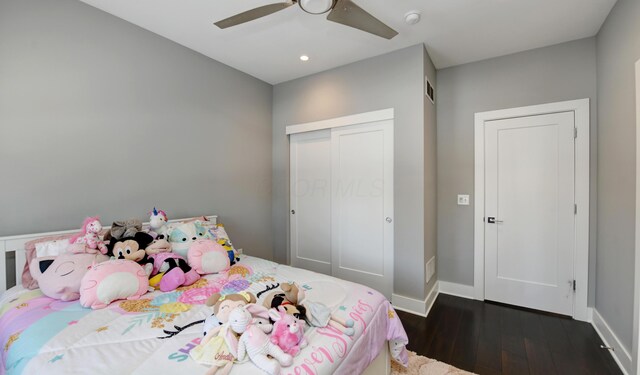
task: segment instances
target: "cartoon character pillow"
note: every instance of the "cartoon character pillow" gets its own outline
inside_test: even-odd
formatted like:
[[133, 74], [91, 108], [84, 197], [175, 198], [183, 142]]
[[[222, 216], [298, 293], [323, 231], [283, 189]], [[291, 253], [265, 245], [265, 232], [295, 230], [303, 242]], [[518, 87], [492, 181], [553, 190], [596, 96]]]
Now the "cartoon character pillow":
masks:
[[140, 264], [148, 275], [150, 275], [153, 269], [153, 260], [147, 254], [145, 250], [154, 240], [152, 236], [147, 233], [142, 232], [138, 232], [132, 237], [125, 237], [117, 240], [112, 238], [108, 245], [109, 255], [113, 255], [114, 258], [131, 260]]
[[95, 254], [82, 253], [78, 254], [68, 253], [64, 253], [54, 257], [42, 257], [33, 259], [30, 264], [30, 272], [33, 278], [38, 281], [39, 286], [43, 294], [49, 297], [65, 301], [70, 301], [80, 299], [80, 287], [82, 278], [87, 272], [89, 267], [93, 264], [97, 264], [109, 260], [108, 256], [99, 253]]
[[186, 259], [188, 256], [188, 252], [190, 247], [193, 242], [199, 239], [210, 239], [211, 235], [201, 221], [197, 220], [198, 221], [183, 223], [169, 230], [169, 242], [171, 243], [172, 251]]
[[80, 305], [84, 307], [95, 309], [99, 309], [107, 307], [113, 301], [123, 299], [133, 300], [138, 299], [148, 291], [149, 283], [148, 276], [140, 265], [132, 261], [125, 259], [116, 259], [92, 265], [83, 277], [80, 284]]
[[192, 243], [188, 251], [188, 263], [198, 273], [203, 275], [228, 271], [230, 267], [230, 261], [226, 250], [218, 243], [212, 240], [206, 239], [198, 239]]

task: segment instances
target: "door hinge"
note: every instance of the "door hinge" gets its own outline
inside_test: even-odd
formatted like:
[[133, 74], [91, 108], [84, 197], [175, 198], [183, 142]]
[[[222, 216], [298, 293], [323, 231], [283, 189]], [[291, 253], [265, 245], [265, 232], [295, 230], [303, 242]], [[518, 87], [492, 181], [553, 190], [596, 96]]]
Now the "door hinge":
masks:
[[573, 287], [573, 292], [576, 292], [576, 280], [573, 280], [572, 289]]
[[577, 215], [578, 211], [577, 206], [577, 204], [574, 204], [574, 215]]
[[574, 139], [576, 139], [578, 134], [578, 129], [576, 128], [574, 128]]

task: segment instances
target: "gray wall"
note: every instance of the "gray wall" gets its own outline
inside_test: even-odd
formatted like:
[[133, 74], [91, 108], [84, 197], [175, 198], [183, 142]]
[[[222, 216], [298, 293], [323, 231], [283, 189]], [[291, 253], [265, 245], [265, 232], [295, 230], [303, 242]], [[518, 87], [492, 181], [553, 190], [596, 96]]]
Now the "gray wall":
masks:
[[99, 214], [105, 223], [129, 217], [145, 218], [154, 205], [167, 211], [172, 218], [208, 213], [219, 214], [236, 246], [245, 248], [248, 253], [272, 259], [271, 210], [271, 86], [263, 82], [94, 8], [74, 0], [3, 0], [0, 4], [0, 189], [0, 235], [78, 228], [85, 216]]
[[[424, 106], [424, 176], [424, 261], [427, 262], [433, 257], [437, 256], [437, 183], [436, 179], [437, 175], [437, 138], [436, 134], [437, 126], [437, 118], [436, 105], [426, 95], [422, 95]], [[428, 77], [433, 86], [437, 88], [437, 76], [435, 67], [425, 48], [423, 49], [424, 71], [423, 75]], [[437, 266], [436, 273], [429, 282], [425, 291], [428, 292], [437, 281]]]
[[[478, 112], [584, 98], [591, 98], [591, 217], [589, 301], [593, 305], [595, 288], [595, 266], [596, 182], [597, 133], [596, 118], [596, 45], [594, 37], [446, 69], [438, 71], [437, 103], [438, 187], [438, 273], [441, 280], [470, 285], [474, 282], [473, 222], [474, 178], [474, 114]], [[471, 194], [471, 206], [457, 206], [456, 194]]]
[[425, 125], [423, 92], [424, 48], [422, 44], [273, 86], [273, 216], [275, 259], [285, 263], [288, 252], [288, 223], [289, 145], [285, 130], [286, 125], [302, 123], [388, 108], [395, 108], [394, 170], [395, 252], [394, 293], [423, 300], [425, 291], [424, 274], [424, 198], [425, 172], [423, 134]]
[[632, 348], [635, 222], [635, 118], [635, 63], [640, 57], [640, 2], [636, 0], [619, 0], [604, 24], [597, 38], [598, 112], [599, 131], [598, 145], [599, 149], [598, 164], [598, 243], [596, 308], [628, 350]]

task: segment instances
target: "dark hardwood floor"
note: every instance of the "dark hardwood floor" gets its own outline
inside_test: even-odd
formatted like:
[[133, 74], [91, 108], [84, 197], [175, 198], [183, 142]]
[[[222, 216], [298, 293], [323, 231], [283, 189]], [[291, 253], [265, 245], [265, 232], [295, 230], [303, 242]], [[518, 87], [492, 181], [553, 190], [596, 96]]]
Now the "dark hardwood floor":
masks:
[[559, 374], [622, 374], [608, 350], [600, 348], [601, 340], [590, 324], [563, 317], [500, 305], [439, 294], [427, 318], [398, 311], [409, 338], [408, 349], [422, 355], [448, 363], [462, 369], [480, 374]]

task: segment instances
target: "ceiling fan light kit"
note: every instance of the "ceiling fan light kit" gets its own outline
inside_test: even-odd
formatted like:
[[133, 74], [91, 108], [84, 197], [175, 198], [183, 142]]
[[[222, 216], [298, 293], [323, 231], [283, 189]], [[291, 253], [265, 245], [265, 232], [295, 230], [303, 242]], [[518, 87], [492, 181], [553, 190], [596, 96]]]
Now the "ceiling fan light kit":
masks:
[[323, 14], [328, 12], [327, 20], [366, 32], [387, 39], [391, 39], [399, 33], [394, 30], [375, 17], [357, 5], [351, 0], [287, 0], [289, 1], [270, 4], [249, 10], [213, 23], [220, 28], [224, 29], [258, 19], [286, 9], [297, 3], [303, 11], [312, 14]]
[[335, 6], [336, 0], [299, 0], [298, 3], [301, 9], [310, 14], [318, 15], [323, 14], [331, 10]]

